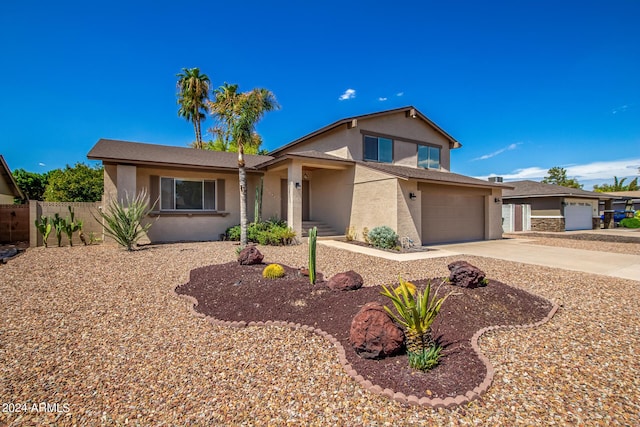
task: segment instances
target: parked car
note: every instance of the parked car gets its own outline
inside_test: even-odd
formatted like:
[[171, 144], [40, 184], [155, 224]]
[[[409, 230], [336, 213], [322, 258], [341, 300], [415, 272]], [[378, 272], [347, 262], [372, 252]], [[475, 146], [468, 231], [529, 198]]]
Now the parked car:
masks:
[[[623, 219], [627, 217], [627, 211], [619, 210], [617, 210], [613, 212], [614, 216], [614, 223], [618, 223]], [[631, 216], [632, 218], [635, 213], [635, 211], [631, 211]], [[600, 216], [601, 220], [604, 220], [604, 214]]]

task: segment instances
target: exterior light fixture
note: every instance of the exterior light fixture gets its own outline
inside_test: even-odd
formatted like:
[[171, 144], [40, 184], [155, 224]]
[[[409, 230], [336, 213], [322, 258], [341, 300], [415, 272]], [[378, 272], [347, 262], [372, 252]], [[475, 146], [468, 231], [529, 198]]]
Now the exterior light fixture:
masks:
[[301, 187], [301, 186], [300, 182], [296, 182], [295, 184], [295, 188], [298, 189], [302, 188]]
[[416, 198], [416, 197], [415, 193], [411, 192], [409, 193], [409, 197], [411, 200], [415, 200]]

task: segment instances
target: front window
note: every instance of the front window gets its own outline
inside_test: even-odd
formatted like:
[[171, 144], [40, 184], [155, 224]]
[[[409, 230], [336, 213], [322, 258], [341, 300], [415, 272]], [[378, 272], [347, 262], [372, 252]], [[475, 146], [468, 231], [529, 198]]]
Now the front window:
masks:
[[215, 181], [209, 180], [192, 180], [161, 177], [161, 200], [160, 202], [161, 210], [215, 210]]
[[423, 168], [432, 169], [440, 169], [440, 149], [439, 147], [419, 145], [418, 148], [418, 166]]
[[380, 137], [364, 136], [364, 160], [388, 163], [392, 163], [393, 159], [393, 142], [391, 139]]

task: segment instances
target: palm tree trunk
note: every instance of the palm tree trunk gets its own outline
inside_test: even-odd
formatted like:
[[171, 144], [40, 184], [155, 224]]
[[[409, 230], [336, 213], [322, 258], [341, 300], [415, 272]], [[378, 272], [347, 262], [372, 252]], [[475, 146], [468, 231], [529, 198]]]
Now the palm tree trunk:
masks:
[[195, 119], [193, 123], [194, 125], [194, 132], [196, 137], [196, 141], [195, 148], [200, 149], [202, 148], [198, 138], [198, 129], [197, 122]]
[[197, 120], [197, 131], [196, 136], [199, 147], [202, 149], [204, 148], [202, 141], [201, 126], [201, 121], [199, 120]]
[[243, 147], [242, 143], [238, 143], [238, 155], [239, 177], [240, 203], [240, 220], [241, 232], [240, 241], [241, 247], [247, 246], [247, 179], [243, 154]]

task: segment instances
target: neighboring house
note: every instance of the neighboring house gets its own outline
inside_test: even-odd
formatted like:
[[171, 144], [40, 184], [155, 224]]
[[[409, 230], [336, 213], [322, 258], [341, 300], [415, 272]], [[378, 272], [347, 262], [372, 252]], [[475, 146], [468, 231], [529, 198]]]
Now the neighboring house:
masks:
[[[583, 230], [600, 228], [599, 200], [609, 201], [614, 197], [605, 194], [527, 180], [507, 182], [514, 189], [508, 189], [503, 192], [503, 211], [505, 215], [505, 221], [512, 226], [505, 226], [505, 232], [514, 231], [560, 231]], [[513, 221], [506, 221], [509, 212], [513, 212]], [[517, 229], [516, 221], [524, 225], [522, 230]], [[524, 218], [518, 216], [523, 214]]]
[[[269, 156], [247, 156], [249, 220], [253, 219], [254, 190], [261, 176], [264, 180], [262, 216], [284, 218], [300, 237], [307, 221], [318, 221], [341, 234], [351, 226], [362, 239], [362, 229], [384, 225], [390, 226], [403, 238], [426, 244], [502, 238], [500, 197], [506, 185], [484, 181], [450, 172], [450, 151], [462, 145], [413, 107], [406, 107], [341, 120], [272, 151]], [[240, 223], [237, 154], [100, 139], [88, 154], [88, 159], [101, 160], [105, 167], [105, 200], [146, 189], [152, 201], [158, 200], [153, 215], [160, 217], [149, 232], [150, 241], [217, 240], [227, 227]]]
[[627, 210], [640, 211], [640, 191], [621, 191], [617, 192], [609, 192], [604, 194], [610, 195], [616, 197], [612, 202], [612, 209], [616, 211], [623, 211]]
[[12, 175], [10, 170], [2, 155], [0, 155], [0, 204], [14, 204], [14, 198], [24, 199], [24, 195], [18, 186]]

